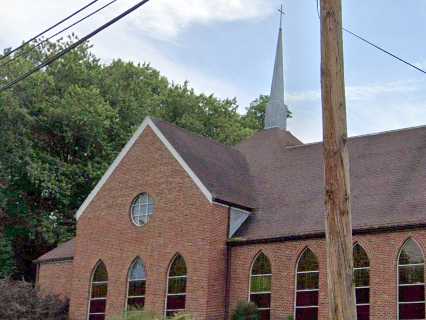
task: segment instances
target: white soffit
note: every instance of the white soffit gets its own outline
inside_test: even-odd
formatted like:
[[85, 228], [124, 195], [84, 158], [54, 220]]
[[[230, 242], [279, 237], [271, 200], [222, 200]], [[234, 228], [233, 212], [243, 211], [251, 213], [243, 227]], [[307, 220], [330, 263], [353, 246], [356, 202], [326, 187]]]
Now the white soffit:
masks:
[[76, 219], [78, 220], [85, 210], [93, 200], [99, 191], [109, 178], [143, 132], [146, 127], [149, 126], [178, 162], [191, 178], [210, 203], [211, 203], [213, 198], [211, 193], [205, 186], [175, 149], [165, 137], [155, 124], [150, 117], [146, 117], [134, 134], [124, 147], [119, 154], [93, 189], [79, 208], [75, 215]]

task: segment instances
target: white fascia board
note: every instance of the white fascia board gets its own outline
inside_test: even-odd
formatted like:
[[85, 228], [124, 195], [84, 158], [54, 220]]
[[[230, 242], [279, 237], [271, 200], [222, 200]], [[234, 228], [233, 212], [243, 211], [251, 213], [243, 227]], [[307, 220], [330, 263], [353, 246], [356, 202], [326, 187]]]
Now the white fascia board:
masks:
[[126, 144], [119, 154], [96, 185], [76, 212], [75, 216], [77, 220], [83, 213], [112, 174], [143, 132], [146, 127], [149, 126], [168, 150], [183, 168], [191, 178], [210, 203], [212, 202], [213, 196], [184, 160], [157, 127], [150, 117], [146, 117], [142, 123], [131, 138]]

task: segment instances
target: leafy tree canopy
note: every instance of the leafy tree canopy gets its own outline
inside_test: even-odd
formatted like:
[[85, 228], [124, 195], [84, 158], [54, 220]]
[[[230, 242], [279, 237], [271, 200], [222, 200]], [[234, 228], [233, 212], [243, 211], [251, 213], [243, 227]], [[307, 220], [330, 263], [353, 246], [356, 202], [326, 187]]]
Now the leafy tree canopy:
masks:
[[[85, 43], [56, 62], [7, 91], [0, 93], [0, 214], [4, 223], [0, 238], [0, 277], [10, 276], [32, 280], [35, 274], [31, 261], [58, 244], [73, 237], [75, 230], [74, 213], [134, 131], [147, 115], [160, 118], [197, 133], [231, 145], [237, 143], [262, 127], [267, 97], [261, 96], [248, 110], [247, 115], [241, 115], [237, 112], [238, 106], [235, 99], [220, 100], [212, 95], [196, 94], [187, 83], [179, 84], [171, 83], [149, 64], [138, 64], [116, 60], [106, 65], [90, 52], [90, 45]], [[74, 39], [65, 41], [49, 42], [32, 51], [26, 46], [24, 55], [0, 68], [0, 84], [5, 84], [64, 47]], [[8, 61], [12, 56], [2, 61]]]

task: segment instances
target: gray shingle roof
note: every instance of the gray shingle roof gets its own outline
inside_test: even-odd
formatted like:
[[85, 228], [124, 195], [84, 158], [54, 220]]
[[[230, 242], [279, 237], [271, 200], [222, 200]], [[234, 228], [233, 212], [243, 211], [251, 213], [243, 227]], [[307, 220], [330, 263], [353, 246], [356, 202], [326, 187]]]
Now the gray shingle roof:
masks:
[[[159, 129], [212, 194], [214, 199], [254, 209], [253, 213], [242, 226], [235, 236], [250, 240], [297, 236], [324, 233], [323, 161], [322, 143], [303, 144], [289, 132], [278, 129], [272, 129], [261, 131], [233, 148], [194, 134], [166, 122], [153, 119]], [[352, 208], [352, 217], [354, 230], [422, 224], [426, 224], [426, 126], [376, 134], [350, 138], [349, 143], [351, 174]], [[38, 262], [73, 257], [74, 241], [69, 241], [39, 258]]]
[[[352, 203], [353, 230], [421, 223], [426, 223], [426, 127], [419, 127], [371, 135], [349, 138]], [[308, 234], [324, 231], [323, 162], [322, 143], [286, 147], [285, 145], [269, 144], [266, 135], [264, 139], [249, 139], [237, 147], [246, 156], [253, 178], [258, 209], [241, 228], [236, 235], [248, 239], [255, 239]], [[259, 153], [259, 145], [263, 145], [264, 149]]]
[[235, 149], [217, 142], [209, 138], [203, 137], [192, 133], [167, 122], [156, 119], [152, 119], [155, 124], [184, 160], [212, 194], [214, 200], [219, 200], [250, 208], [255, 207], [255, 199], [252, 193], [252, 185], [247, 162], [243, 155]]
[[73, 259], [74, 255], [75, 245], [75, 239], [70, 240], [59, 245], [59, 246], [52, 250], [46, 253], [33, 262], [37, 263], [41, 263], [50, 262], [61, 260], [69, 260]]

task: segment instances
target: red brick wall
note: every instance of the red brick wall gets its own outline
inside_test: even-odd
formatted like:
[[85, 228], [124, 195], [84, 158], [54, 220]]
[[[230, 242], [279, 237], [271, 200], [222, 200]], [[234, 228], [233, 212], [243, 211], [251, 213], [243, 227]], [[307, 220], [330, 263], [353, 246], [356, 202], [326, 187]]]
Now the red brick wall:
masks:
[[[77, 227], [76, 247], [74, 263], [74, 279], [72, 288], [70, 316], [72, 320], [86, 320], [90, 279], [93, 267], [99, 259], [103, 259], [109, 274], [107, 316], [120, 314], [124, 310], [128, 268], [136, 256], [141, 257], [145, 263], [147, 278], [146, 309], [162, 314], [165, 300], [167, 272], [171, 258], [178, 252], [185, 258], [188, 272], [187, 299], [187, 310], [194, 314], [198, 320], [223, 318], [225, 283], [224, 277], [225, 261], [225, 249], [227, 226], [227, 208], [209, 203], [202, 193], [149, 127], [147, 127], [142, 136], [135, 144], [79, 220]], [[147, 192], [155, 199], [155, 211], [148, 224], [142, 227], [137, 227], [132, 224], [129, 217], [129, 208], [133, 199], [141, 192]]]
[[63, 298], [69, 298], [71, 295], [71, 287], [73, 272], [73, 266], [72, 261], [64, 261], [66, 262], [44, 263], [40, 264], [38, 268], [38, 285], [41, 290], [45, 293], [54, 294], [61, 296]]
[[[325, 245], [325, 239], [317, 240], [295, 241], [289, 242], [251, 245], [232, 248], [230, 302], [230, 308], [231, 314], [239, 300], [248, 300], [249, 277], [251, 262], [261, 249], [268, 257], [272, 265], [272, 320], [285, 319], [294, 312], [294, 293], [296, 264], [300, 254], [308, 246], [316, 255], [319, 261], [320, 277], [320, 296], [319, 319], [324, 320], [328, 319], [327, 300], [326, 256]], [[354, 236], [354, 242], [360, 243], [368, 254], [370, 261], [370, 320], [397, 319], [397, 258], [399, 250], [406, 239], [410, 237], [414, 238], [425, 252], [426, 238], [426, 230], [418, 230], [370, 235]]]

